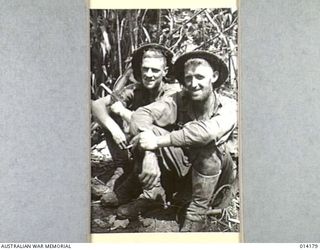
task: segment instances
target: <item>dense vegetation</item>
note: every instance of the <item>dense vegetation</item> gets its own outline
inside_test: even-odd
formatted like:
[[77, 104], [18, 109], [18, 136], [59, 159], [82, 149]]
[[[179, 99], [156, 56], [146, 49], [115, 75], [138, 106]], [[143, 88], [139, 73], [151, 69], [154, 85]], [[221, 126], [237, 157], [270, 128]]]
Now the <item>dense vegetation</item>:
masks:
[[90, 28], [91, 66], [91, 96], [93, 100], [104, 94], [103, 89], [99, 87], [102, 82], [112, 89], [116, 81], [130, 64], [132, 52], [142, 44], [152, 42], [159, 43], [169, 48], [174, 52], [176, 57], [187, 51], [200, 50], [207, 50], [215, 53], [221, 57], [229, 67], [230, 75], [224, 87], [233, 90], [231, 94], [235, 95], [237, 84], [237, 49], [238, 13], [229, 9], [162, 9], [158, 10], [146, 9], [140, 9], [136, 10], [91, 10], [90, 15]]

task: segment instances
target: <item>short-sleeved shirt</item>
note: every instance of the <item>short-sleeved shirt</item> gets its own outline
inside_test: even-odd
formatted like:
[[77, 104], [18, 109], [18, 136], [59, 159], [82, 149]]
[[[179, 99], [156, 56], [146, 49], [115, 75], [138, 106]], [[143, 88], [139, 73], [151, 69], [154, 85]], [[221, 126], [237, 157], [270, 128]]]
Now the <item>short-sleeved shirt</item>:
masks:
[[120, 98], [126, 107], [130, 110], [134, 111], [140, 107], [145, 106], [155, 101], [158, 101], [163, 97], [169, 96], [175, 93], [180, 91], [180, 86], [177, 84], [171, 84], [163, 83], [160, 88], [158, 92], [155, 96], [151, 96], [150, 91], [143, 86], [142, 84], [138, 83], [134, 84], [131, 84], [127, 86], [121, 90], [115, 93], [120, 97]]

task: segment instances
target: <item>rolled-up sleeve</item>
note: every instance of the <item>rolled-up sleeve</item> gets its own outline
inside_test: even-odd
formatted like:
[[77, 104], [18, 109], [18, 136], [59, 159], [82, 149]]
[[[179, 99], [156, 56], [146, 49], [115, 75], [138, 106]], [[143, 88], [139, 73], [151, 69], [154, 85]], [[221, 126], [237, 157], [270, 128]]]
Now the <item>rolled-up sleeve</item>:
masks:
[[192, 121], [185, 124], [182, 129], [175, 131], [171, 132], [170, 136], [172, 145], [181, 147], [186, 146], [198, 146], [205, 145], [213, 141], [214, 141], [216, 145], [220, 145], [226, 141], [236, 126], [237, 120], [237, 106], [235, 101], [228, 98], [228, 101], [225, 101], [219, 109], [215, 116], [208, 120]]
[[133, 136], [144, 130], [152, 128], [152, 125], [156, 125], [162, 127], [169, 125], [174, 124], [177, 118], [177, 106], [175, 100], [171, 97], [167, 97], [159, 101], [155, 102], [143, 107], [138, 108], [132, 115], [130, 125], [130, 132]]

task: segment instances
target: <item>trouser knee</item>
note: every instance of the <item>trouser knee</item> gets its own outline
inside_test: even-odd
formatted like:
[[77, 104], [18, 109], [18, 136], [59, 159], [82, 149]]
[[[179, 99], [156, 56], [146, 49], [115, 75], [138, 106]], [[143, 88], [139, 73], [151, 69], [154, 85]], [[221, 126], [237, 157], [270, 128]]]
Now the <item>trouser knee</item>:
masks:
[[190, 157], [192, 165], [193, 168], [198, 172], [203, 175], [205, 175], [210, 176], [219, 174], [221, 170], [222, 166], [222, 162], [220, 156], [219, 158], [219, 153], [215, 145], [210, 145], [210, 144], [203, 147], [199, 148], [193, 152], [190, 152]]
[[210, 176], [219, 174], [221, 170], [221, 161], [217, 154], [212, 154], [211, 156], [206, 158], [202, 158], [201, 160], [200, 156], [192, 165], [195, 170], [201, 174], [204, 175]]

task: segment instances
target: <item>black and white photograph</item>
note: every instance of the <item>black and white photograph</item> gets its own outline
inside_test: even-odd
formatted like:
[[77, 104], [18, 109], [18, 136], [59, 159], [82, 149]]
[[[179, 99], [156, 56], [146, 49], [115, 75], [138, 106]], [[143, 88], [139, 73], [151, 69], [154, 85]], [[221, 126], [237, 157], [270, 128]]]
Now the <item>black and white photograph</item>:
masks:
[[91, 126], [91, 233], [171, 232], [240, 232], [239, 151], [238, 120], [238, 10], [233, 8], [201, 8], [195, 9], [90, 9]]

